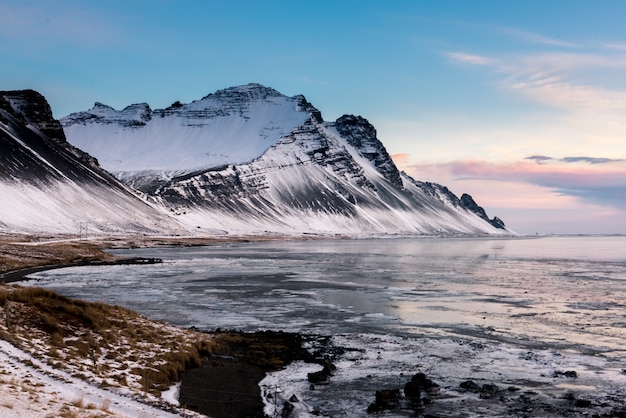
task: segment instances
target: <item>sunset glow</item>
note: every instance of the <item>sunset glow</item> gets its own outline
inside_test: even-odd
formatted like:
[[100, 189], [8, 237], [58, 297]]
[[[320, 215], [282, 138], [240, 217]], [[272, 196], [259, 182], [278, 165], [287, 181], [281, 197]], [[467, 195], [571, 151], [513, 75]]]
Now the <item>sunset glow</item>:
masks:
[[626, 233], [626, 47], [626, 7], [623, 2], [552, 1], [342, 2], [319, 2], [313, 7], [286, 1], [264, 2], [239, 1], [234, 3], [189, 1], [183, 5], [168, 1], [106, 2], [11, 0], [0, 3], [0, 51], [5, 58], [0, 65], [3, 90], [32, 88], [47, 96], [56, 118], [91, 107], [96, 100], [118, 109], [144, 101], [153, 109], [164, 108], [176, 101], [189, 102], [219, 89], [258, 81], [288, 95], [304, 94], [329, 122], [344, 114], [360, 114], [371, 122], [398, 166], [419, 180], [444, 184], [457, 194], [468, 192], [492, 215], [502, 217], [510, 228], [522, 233]]

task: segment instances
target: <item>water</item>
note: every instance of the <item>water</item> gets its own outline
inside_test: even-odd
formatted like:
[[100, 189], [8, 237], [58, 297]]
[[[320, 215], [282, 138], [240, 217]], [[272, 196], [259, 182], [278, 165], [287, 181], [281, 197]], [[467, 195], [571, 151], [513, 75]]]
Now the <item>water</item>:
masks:
[[[279, 241], [191, 248], [143, 249], [116, 252], [120, 255], [162, 257], [162, 265], [87, 267], [74, 267], [33, 274], [31, 284], [51, 288], [71, 297], [126, 306], [152, 318], [187, 327], [252, 330], [275, 329], [333, 336], [335, 344], [355, 349], [337, 360], [340, 372], [327, 390], [310, 391], [305, 373], [320, 367], [296, 363], [283, 372], [272, 374], [262, 383], [268, 387], [283, 386], [286, 399], [294, 392], [305, 401], [302, 414], [314, 407], [331, 416], [361, 416], [377, 388], [398, 386], [413, 373], [421, 370], [447, 387], [446, 392], [428, 411], [454, 416], [486, 416], [478, 412], [487, 408], [489, 416], [507, 416], [520, 407], [521, 398], [517, 391], [505, 401], [489, 402], [458, 390], [458, 382], [467, 380], [517, 386], [532, 398], [536, 416], [564, 416], [578, 413], [571, 399], [592, 399], [596, 412], [609, 413], [624, 396], [626, 356], [626, 237], [550, 237], [517, 239], [399, 239]], [[580, 377], [564, 380], [557, 372], [574, 369]], [[268, 402], [266, 413], [273, 414], [273, 402]]]

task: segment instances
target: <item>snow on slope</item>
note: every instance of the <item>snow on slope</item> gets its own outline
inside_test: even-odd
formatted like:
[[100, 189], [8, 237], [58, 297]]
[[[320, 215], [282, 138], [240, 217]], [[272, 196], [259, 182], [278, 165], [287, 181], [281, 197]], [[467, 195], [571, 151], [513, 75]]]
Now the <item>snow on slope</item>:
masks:
[[75, 233], [166, 232], [181, 231], [180, 226], [159, 208], [150, 205], [108, 173], [101, 169], [93, 158], [68, 144], [58, 121], [54, 120], [49, 106], [43, 97], [34, 91], [16, 91], [12, 92], [0, 92], [0, 186], [0, 232], [51, 233]]
[[503, 226], [489, 219], [478, 205], [468, 206], [463, 202], [476, 203], [470, 198], [461, 201], [444, 187], [435, 184], [418, 182], [399, 172], [381, 142], [377, 139], [374, 127], [361, 117], [345, 115], [334, 122], [324, 122], [319, 112], [301, 96], [288, 97], [258, 83], [221, 90], [189, 105], [177, 103], [166, 109], [151, 111], [146, 104], [131, 105], [120, 112], [98, 104], [91, 110], [73, 114], [61, 120], [70, 142], [92, 153], [129, 185], [140, 190], [167, 209], [190, 229], [261, 233], [270, 232], [288, 233], [361, 234], [474, 234], [507, 232]]
[[[337, 133], [334, 124], [321, 124], [312, 119], [279, 141], [253, 162], [199, 173], [178, 178], [160, 186], [156, 196], [166, 205], [175, 208], [180, 220], [193, 227], [257, 233], [268, 231], [287, 233], [300, 232], [355, 234], [474, 234], [503, 232], [463, 207], [455, 196], [441, 186], [416, 182], [407, 175], [380, 170], [367, 156], [372, 157], [372, 152], [363, 154]], [[386, 177], [397, 178], [398, 185], [391, 183]], [[380, 144], [378, 153], [386, 153]]]
[[98, 103], [90, 110], [69, 115], [61, 120], [67, 136], [72, 144], [97, 157], [104, 168], [114, 172], [158, 171], [185, 172], [222, 165], [249, 162], [260, 155], [280, 138], [305, 121], [310, 115], [301, 108], [302, 101], [297, 97], [290, 98], [270, 89], [259, 89], [257, 84], [222, 90], [189, 104], [180, 105], [176, 104], [166, 109], [151, 111], [147, 104], [132, 105], [120, 111]]

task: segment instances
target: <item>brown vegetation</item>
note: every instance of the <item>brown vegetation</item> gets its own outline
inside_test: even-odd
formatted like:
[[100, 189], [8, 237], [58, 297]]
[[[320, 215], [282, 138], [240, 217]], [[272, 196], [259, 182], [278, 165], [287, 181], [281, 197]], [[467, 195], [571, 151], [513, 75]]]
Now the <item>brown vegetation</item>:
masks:
[[78, 240], [65, 242], [40, 242], [32, 236], [0, 236], [0, 273], [29, 268], [43, 266], [84, 264], [96, 261], [112, 261], [115, 257], [103, 251], [106, 247], [99, 243]]
[[73, 300], [46, 289], [3, 285], [0, 289], [0, 304], [5, 321], [0, 324], [0, 338], [8, 340], [55, 367], [68, 368], [91, 379], [96, 379], [100, 386], [114, 386], [127, 385], [150, 393], [157, 394], [179, 380], [183, 370], [201, 365], [201, 357], [211, 351], [213, 344], [211, 337], [206, 334], [175, 328], [162, 323], [151, 321], [130, 310], [117, 306]]

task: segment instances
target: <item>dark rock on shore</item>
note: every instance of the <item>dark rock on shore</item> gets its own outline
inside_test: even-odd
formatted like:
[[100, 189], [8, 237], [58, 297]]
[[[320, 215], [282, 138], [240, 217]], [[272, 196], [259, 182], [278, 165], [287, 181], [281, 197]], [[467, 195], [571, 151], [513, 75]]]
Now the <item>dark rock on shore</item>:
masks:
[[577, 378], [578, 376], [577, 372], [575, 371], [555, 371], [554, 373], [554, 377], [558, 377], [562, 376], [570, 378]]
[[[264, 417], [263, 406], [259, 385], [266, 372], [278, 370], [295, 360], [311, 361], [311, 356], [303, 347], [303, 336], [293, 333], [266, 331], [252, 333], [215, 331], [214, 335], [216, 344], [210, 356], [204, 359], [200, 368], [187, 370], [183, 375], [179, 395], [180, 404], [188, 408], [215, 418], [248, 417]], [[285, 405], [285, 410], [289, 410], [289, 406]]]
[[314, 385], [326, 385], [330, 383], [330, 377], [335, 375], [337, 371], [336, 367], [333, 363], [326, 361], [321, 371], [308, 373], [307, 376], [308, 381]]
[[179, 401], [181, 405], [189, 409], [194, 410], [215, 418], [242, 417], [260, 418], [264, 417], [263, 410], [264, 405], [259, 393], [258, 382], [265, 377], [265, 373], [261, 368], [229, 359], [204, 359], [200, 368], [190, 369], [184, 373], [179, 393]]
[[480, 386], [474, 382], [470, 380], [463, 382], [459, 385], [461, 389], [463, 389], [467, 391], [475, 393], [479, 393], [480, 391]]
[[376, 391], [375, 396], [375, 401], [367, 407], [367, 413], [376, 413], [388, 410], [392, 411], [402, 408], [420, 411], [424, 409], [424, 404], [433, 402], [431, 399], [422, 397], [422, 392], [432, 396], [437, 396], [440, 392], [440, 387], [423, 373], [418, 373], [413, 375], [410, 381], [405, 384], [403, 389], [405, 397], [408, 402], [404, 402], [399, 389], [385, 389]]
[[375, 402], [369, 405], [367, 409], [368, 413], [373, 413], [380, 412], [384, 410], [391, 410], [395, 409], [399, 406], [401, 398], [400, 389], [384, 389], [382, 390], [377, 390], [375, 394]]
[[497, 385], [493, 384], [484, 384], [480, 389], [479, 396], [483, 399], [490, 399], [496, 397], [500, 391], [500, 389]]
[[307, 380], [314, 385], [328, 385], [330, 382], [330, 376], [327, 374], [322, 370], [323, 371], [312, 372], [307, 374]]

